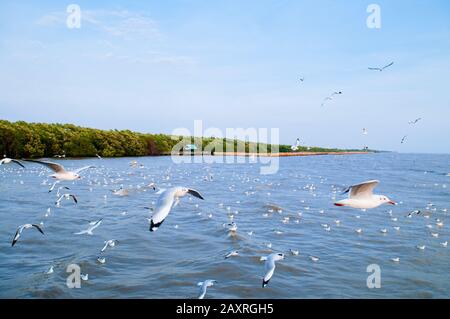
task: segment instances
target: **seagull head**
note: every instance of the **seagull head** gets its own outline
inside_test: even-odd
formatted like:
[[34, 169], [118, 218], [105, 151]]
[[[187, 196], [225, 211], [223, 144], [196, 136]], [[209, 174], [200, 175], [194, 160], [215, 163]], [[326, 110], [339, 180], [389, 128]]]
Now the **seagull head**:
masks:
[[397, 205], [398, 204], [387, 197], [383, 195], [382, 195], [378, 198], [380, 198], [380, 202], [381, 200], [384, 204], [385, 203], [393, 205]]

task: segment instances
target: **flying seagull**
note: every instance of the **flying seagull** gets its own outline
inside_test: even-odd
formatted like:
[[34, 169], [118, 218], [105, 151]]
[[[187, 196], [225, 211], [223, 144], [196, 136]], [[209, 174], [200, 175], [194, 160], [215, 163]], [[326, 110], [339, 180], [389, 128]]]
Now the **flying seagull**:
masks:
[[174, 187], [163, 191], [158, 199], [153, 215], [150, 221], [150, 231], [152, 232], [157, 230], [165, 220], [172, 208], [176, 206], [179, 202], [181, 197], [183, 197], [189, 194], [200, 199], [205, 200], [202, 196], [198, 191], [191, 189], [183, 187]]
[[283, 253], [274, 253], [266, 257], [262, 257], [260, 261], [265, 261], [265, 267], [266, 273], [263, 278], [263, 280], [262, 287], [264, 288], [267, 286], [273, 275], [276, 267], [275, 262], [281, 260], [283, 260], [285, 257]]
[[329, 96], [325, 97], [321, 105], [322, 106], [324, 106], [325, 105], [327, 101], [331, 101], [335, 95], [340, 95], [344, 93], [341, 91], [335, 91]]
[[82, 177], [78, 174], [87, 169], [94, 168], [94, 166], [89, 166], [83, 167], [74, 171], [66, 171], [64, 167], [61, 165], [56, 163], [33, 160], [25, 160], [27, 161], [37, 163], [46, 166], [55, 172], [55, 174], [49, 176], [58, 180], [69, 181], [71, 181], [76, 180], [81, 178]]
[[13, 163], [14, 163], [22, 167], [22, 168], [26, 168], [25, 167], [20, 161], [6, 157], [1, 160], [0, 161], [0, 165], [8, 164]]
[[382, 67], [370, 67], [367, 69], [374, 71], [379, 71], [381, 72], [387, 68], [393, 65], [395, 63], [393, 62], [389, 63], [389, 64]]
[[300, 138], [297, 138], [296, 142], [295, 144], [291, 146], [291, 150], [293, 151], [297, 151], [300, 146]]
[[109, 241], [104, 241], [105, 245], [101, 250], [102, 254], [108, 247], [115, 247], [115, 245], [119, 242], [116, 240], [107, 240]]
[[75, 195], [69, 194], [64, 194], [60, 196], [55, 203], [55, 205], [59, 206], [62, 200], [64, 199], [68, 200], [72, 198], [76, 205], [78, 202], [78, 201]]
[[423, 118], [418, 118], [412, 121], [407, 122], [410, 124], [415, 124], [421, 120]]
[[77, 233], [74, 234], [76, 235], [81, 235], [85, 234], [89, 235], [93, 235], [93, 230], [94, 230], [98, 227], [99, 227], [102, 222], [102, 219], [95, 221], [89, 223], [90, 227], [88, 227], [88, 229], [81, 231]]
[[206, 295], [207, 289], [208, 287], [212, 287], [213, 285], [217, 283], [217, 281], [215, 280], [207, 280], [203, 282], [200, 282], [196, 285], [201, 288], [200, 289], [198, 299], [204, 299], [205, 295]]
[[368, 209], [377, 207], [385, 203], [396, 205], [396, 203], [387, 197], [383, 195], [373, 195], [373, 190], [379, 183], [378, 179], [365, 182], [351, 186], [346, 189], [343, 194], [349, 193], [349, 198], [337, 202], [333, 205], [340, 206], [345, 206], [355, 208], [364, 209]]
[[401, 144], [405, 144], [404, 143], [407, 137], [407, 135], [403, 136], [403, 137], [401, 141]]
[[12, 242], [12, 246], [14, 246], [18, 240], [22, 233], [24, 229], [27, 229], [35, 227], [40, 233], [44, 234], [43, 230], [42, 229], [39, 225], [33, 224], [25, 224], [20, 226], [19, 226], [16, 232]]

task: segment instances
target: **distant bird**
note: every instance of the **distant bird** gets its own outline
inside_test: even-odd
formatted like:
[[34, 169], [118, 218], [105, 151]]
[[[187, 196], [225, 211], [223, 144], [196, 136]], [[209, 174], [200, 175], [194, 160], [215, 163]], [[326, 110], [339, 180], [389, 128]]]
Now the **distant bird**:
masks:
[[290, 249], [290, 253], [294, 256], [298, 256], [299, 254], [299, 250]]
[[78, 201], [75, 195], [69, 194], [64, 194], [60, 196], [55, 203], [55, 205], [59, 206], [62, 200], [64, 199], [68, 200], [72, 198], [76, 205], [78, 202]]
[[89, 275], [87, 274], [80, 274], [80, 278], [84, 281], [88, 281], [89, 277]]
[[273, 275], [276, 267], [275, 262], [278, 261], [283, 260], [285, 257], [283, 253], [273, 253], [266, 257], [262, 257], [260, 261], [265, 261], [265, 269], [266, 273], [263, 278], [262, 287], [264, 288], [267, 286]]
[[426, 246], [424, 245], [417, 245], [416, 248], [420, 250], [425, 250]]
[[291, 150], [293, 151], [297, 151], [299, 149], [300, 145], [300, 138], [297, 138], [296, 142], [295, 144], [291, 146]]
[[102, 247], [101, 252], [105, 252], [107, 248], [111, 247], [115, 247], [118, 242], [117, 240], [109, 240], [104, 242], [105, 244], [103, 248]]
[[303, 77], [302, 76], [299, 80], [301, 81], [299, 82], [304, 82], [305, 78]]
[[319, 261], [319, 257], [311, 256], [308, 257], [314, 262], [318, 262]]
[[121, 197], [129, 196], [129, 191], [130, 190], [121, 188], [118, 190], [113, 190], [113, 195]]
[[335, 91], [329, 96], [325, 97], [321, 105], [322, 106], [324, 106], [327, 101], [331, 101], [335, 95], [339, 95], [343, 94], [342, 91]]
[[[53, 183], [48, 192], [51, 193], [60, 182], [61, 181], [55, 181], [57, 182]], [[68, 187], [59, 187], [57, 192], [57, 196], [59, 196], [60, 192], [60, 190], [64, 189], [69, 190], [71, 189]]]
[[200, 289], [198, 297], [198, 299], [204, 299], [205, 295], [206, 297], [207, 288], [211, 287], [218, 282], [215, 280], [207, 280], [203, 282], [200, 282], [196, 285], [201, 288]]
[[94, 230], [98, 227], [99, 227], [102, 222], [102, 219], [95, 221], [89, 223], [90, 227], [88, 227], [88, 229], [81, 231], [77, 233], [74, 234], [76, 235], [81, 235], [85, 234], [89, 235], [93, 235], [93, 230]]
[[365, 128], [362, 129], [362, 134], [365, 135], [369, 134], [368, 133], [367, 129]]
[[98, 159], [102, 159], [102, 157], [98, 154], [96, 154], [96, 155]]
[[106, 258], [104, 257], [97, 257], [97, 261], [101, 264], [107, 263], [106, 262]]
[[239, 254], [240, 253], [236, 250], [234, 251], [232, 251], [225, 256], [225, 259], [227, 259], [231, 257], [238, 256]]
[[410, 124], [415, 124], [421, 120], [423, 118], [418, 118], [412, 121], [407, 122]]
[[14, 163], [22, 167], [22, 168], [26, 168], [25, 167], [20, 161], [13, 159], [5, 157], [6, 158], [1, 159], [0, 161], [0, 165], [4, 165], [12, 163]]
[[49, 275], [54, 273], [54, 266], [51, 266], [47, 272], [45, 273], [48, 275]]
[[42, 229], [39, 225], [33, 224], [25, 224], [20, 226], [19, 226], [15, 234], [12, 242], [12, 246], [14, 246], [20, 237], [24, 229], [35, 228], [41, 233], [44, 234], [43, 230]]
[[94, 166], [89, 166], [83, 167], [74, 171], [66, 171], [62, 165], [56, 163], [33, 160], [26, 160], [26, 161], [40, 164], [46, 166], [55, 172], [55, 174], [49, 176], [58, 180], [67, 181], [71, 181], [76, 180], [81, 178], [82, 177], [78, 174], [87, 169], [94, 168]]
[[383, 195], [373, 195], [373, 190], [379, 183], [378, 179], [365, 182], [351, 186], [346, 189], [343, 194], [349, 193], [349, 198], [337, 202], [333, 205], [340, 206], [346, 206], [354, 208], [362, 209], [366, 209], [375, 208], [385, 203], [396, 205], [396, 203], [387, 197]]
[[448, 245], [448, 241], [446, 241], [439, 244], [443, 247], [447, 247]]
[[407, 137], [407, 135], [403, 136], [403, 137], [401, 141], [401, 144], [405, 144], [404, 143]]
[[400, 262], [400, 258], [398, 257], [394, 257], [396, 258], [392, 258], [391, 260], [396, 263]]
[[386, 69], [394, 64], [394, 62], [393, 62], [389, 63], [389, 64], [382, 67], [370, 67], [367, 69], [374, 71], [380, 71], [380, 72]]
[[163, 191], [158, 199], [154, 212], [150, 222], [150, 231], [152, 232], [157, 230], [165, 220], [168, 215], [173, 207], [176, 207], [180, 200], [180, 198], [185, 196], [189, 194], [200, 199], [204, 200], [201, 194], [196, 190], [184, 187], [175, 187]]

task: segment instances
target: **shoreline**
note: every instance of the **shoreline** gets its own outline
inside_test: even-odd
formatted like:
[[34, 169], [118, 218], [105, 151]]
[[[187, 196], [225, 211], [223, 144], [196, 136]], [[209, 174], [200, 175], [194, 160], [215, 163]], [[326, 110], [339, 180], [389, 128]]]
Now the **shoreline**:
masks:
[[340, 151], [335, 152], [331, 151], [332, 152], [297, 152], [275, 153], [257, 153], [235, 152], [216, 152], [213, 154], [208, 153], [206, 154], [201, 153], [183, 154], [173, 154], [161, 155], [164, 156], [172, 156], [170, 155], [177, 156], [231, 156], [254, 157], [282, 157], [305, 156], [310, 156], [333, 155], [362, 155], [375, 153], [368, 151], [346, 151], [338, 152]]

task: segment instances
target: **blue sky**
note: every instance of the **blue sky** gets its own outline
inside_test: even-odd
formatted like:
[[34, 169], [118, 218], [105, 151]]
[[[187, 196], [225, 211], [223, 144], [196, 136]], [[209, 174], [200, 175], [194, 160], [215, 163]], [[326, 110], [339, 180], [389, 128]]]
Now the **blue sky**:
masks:
[[[359, 148], [367, 144], [370, 148], [407, 152], [450, 153], [450, 95], [448, 91], [450, 74], [450, 3], [446, 1], [346, 1], [282, 1], [253, 0], [241, 1], [76, 1], [64, 3], [60, 1], [0, 1], [0, 118], [14, 121], [65, 122], [105, 129], [129, 129], [146, 132], [172, 132], [174, 128], [184, 127], [193, 130], [193, 120], [203, 120], [205, 127], [229, 128], [280, 128], [281, 143], [294, 143], [297, 136], [307, 145]], [[71, 3], [77, 3], [82, 9], [81, 29], [66, 28], [66, 7]], [[367, 6], [373, 2], [381, 6], [382, 29], [370, 29], [366, 27]], [[336, 90], [344, 92], [324, 107], [320, 106], [324, 97]], [[392, 61], [396, 63], [384, 72], [369, 71], [367, 67], [387, 64]], [[407, 122], [419, 117], [424, 119], [412, 127]], [[361, 128], [366, 128], [370, 134], [363, 137]], [[408, 135], [406, 143], [400, 144], [403, 135]]]

